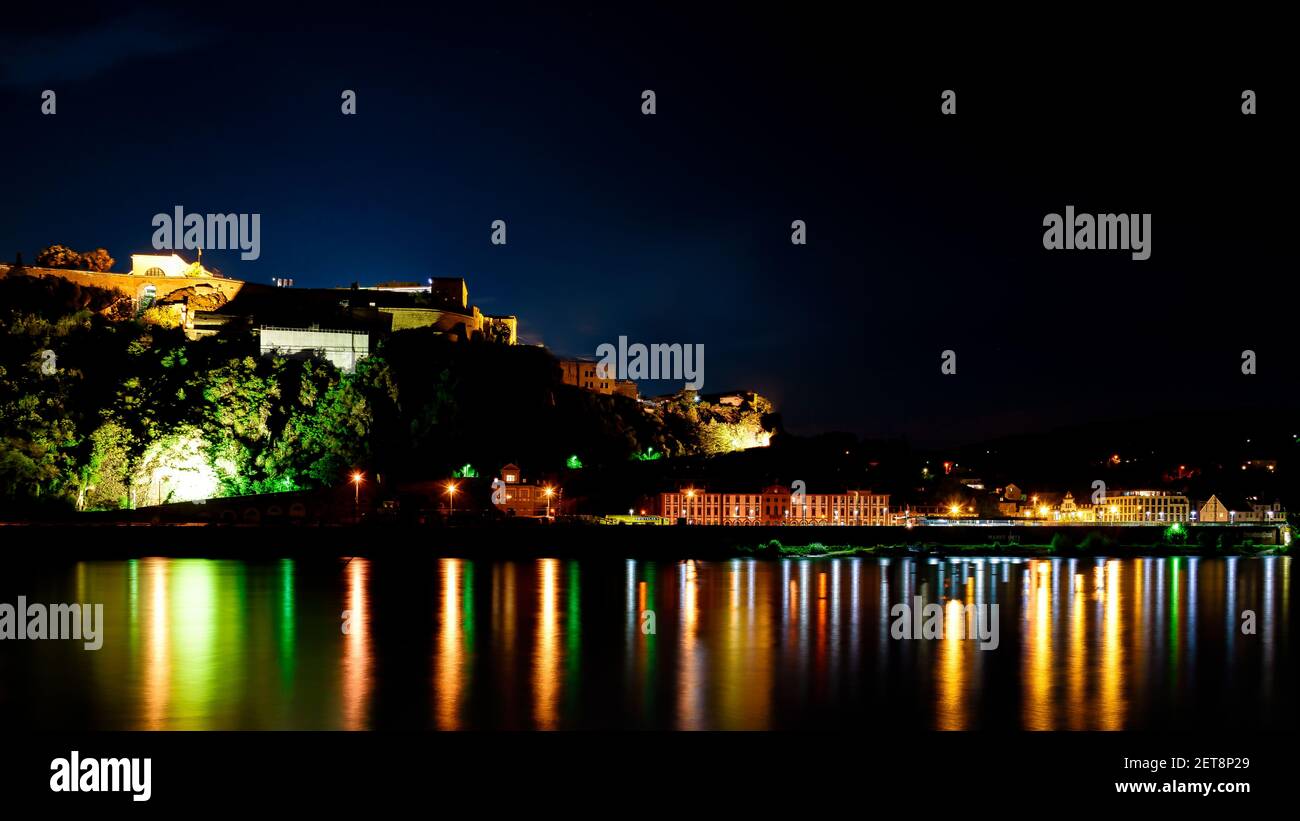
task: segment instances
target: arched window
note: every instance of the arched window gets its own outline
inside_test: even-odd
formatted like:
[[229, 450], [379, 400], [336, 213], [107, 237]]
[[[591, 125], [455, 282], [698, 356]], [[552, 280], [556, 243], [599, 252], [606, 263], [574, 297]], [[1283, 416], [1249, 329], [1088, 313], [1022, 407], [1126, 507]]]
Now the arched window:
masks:
[[166, 275], [162, 269], [158, 267], [152, 267], [147, 269], [144, 275], [147, 276], [156, 276], [161, 277]]

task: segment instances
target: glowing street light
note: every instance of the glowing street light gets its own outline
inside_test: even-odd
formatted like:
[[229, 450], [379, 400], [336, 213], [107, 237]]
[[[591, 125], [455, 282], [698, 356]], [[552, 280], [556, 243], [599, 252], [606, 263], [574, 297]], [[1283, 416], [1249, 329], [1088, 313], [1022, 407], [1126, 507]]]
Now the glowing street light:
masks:
[[354, 472], [351, 477], [351, 480], [354, 485], [354, 516], [359, 522], [359, 492], [360, 486], [365, 476], [360, 472]]
[[454, 498], [458, 488], [456, 484], [452, 482], [447, 482], [446, 486], [446, 492], [449, 497], [449, 519], [454, 513]]
[[551, 517], [550, 501], [555, 492], [555, 488], [547, 486], [543, 492], [547, 502], [547, 509], [546, 516], [549, 521]]

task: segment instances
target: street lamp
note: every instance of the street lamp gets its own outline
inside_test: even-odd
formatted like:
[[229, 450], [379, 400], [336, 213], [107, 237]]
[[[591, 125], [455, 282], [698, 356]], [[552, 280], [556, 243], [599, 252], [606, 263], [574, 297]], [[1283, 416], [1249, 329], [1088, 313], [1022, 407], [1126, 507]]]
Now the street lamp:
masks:
[[551, 518], [550, 501], [555, 492], [554, 488], [549, 486], [543, 489], [544, 495], [547, 501], [547, 509], [546, 516], [548, 520]]
[[447, 482], [446, 486], [446, 491], [449, 497], [449, 518], [454, 515], [454, 496], [458, 489], [457, 485], [452, 482]]
[[354, 516], [359, 522], [359, 493], [360, 485], [364, 477], [362, 473], [358, 472], [354, 472], [351, 477], [354, 487]]

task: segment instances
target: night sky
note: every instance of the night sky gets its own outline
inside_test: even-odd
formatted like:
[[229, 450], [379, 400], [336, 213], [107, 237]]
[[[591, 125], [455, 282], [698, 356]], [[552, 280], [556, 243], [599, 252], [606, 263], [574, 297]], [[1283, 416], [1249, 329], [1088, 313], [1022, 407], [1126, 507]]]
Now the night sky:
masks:
[[[182, 205], [188, 213], [261, 213], [261, 259], [241, 262], [236, 251], [204, 251], [204, 263], [252, 283], [287, 275], [304, 287], [463, 275], [483, 311], [519, 315], [522, 339], [583, 356], [614, 340], [705, 344], [705, 391], [750, 387], [776, 400], [789, 430], [808, 434], [835, 430], [939, 444], [1175, 411], [1295, 406], [1294, 137], [1283, 115], [1295, 104], [1266, 51], [1232, 62], [1202, 42], [1194, 59], [1152, 57], [1138, 69], [1099, 45], [1066, 55], [1039, 41], [1017, 59], [977, 45], [955, 52], [927, 35], [905, 38], [885, 24], [784, 11], [758, 20], [733, 12], [514, 11], [325, 16], [304, 5], [291, 17], [221, 5], [198, 13], [158, 8], [14, 21], [0, 37], [4, 203], [0, 210], [0, 260], [61, 243], [83, 251], [105, 246], [125, 271], [132, 253], [151, 253], [152, 215]], [[1042, 217], [1072, 204], [1081, 212], [1152, 212], [1152, 258], [1135, 262], [1122, 252], [1044, 251]], [[939, 115], [941, 90], [958, 91], [957, 116]], [[1243, 88], [1258, 92], [1259, 115], [1239, 113]], [[494, 219], [508, 222], [508, 246], [488, 242]], [[807, 221], [808, 246], [789, 243], [793, 219]], [[1259, 374], [1241, 375], [1241, 350], [1257, 351]], [[42, 116], [40, 91], [57, 91], [58, 114]], [[357, 116], [340, 114], [342, 90], [357, 91]], [[957, 375], [940, 374], [942, 350], [957, 351]], [[641, 115], [641, 90], [657, 92], [657, 114]]]

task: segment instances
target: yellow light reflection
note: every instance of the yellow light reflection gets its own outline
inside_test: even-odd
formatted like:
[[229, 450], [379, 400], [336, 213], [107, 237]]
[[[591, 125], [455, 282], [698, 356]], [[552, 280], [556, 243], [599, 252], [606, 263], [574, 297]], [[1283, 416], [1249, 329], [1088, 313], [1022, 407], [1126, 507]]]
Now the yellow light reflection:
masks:
[[464, 651], [462, 639], [461, 590], [462, 560], [443, 557], [438, 564], [441, 578], [439, 633], [435, 663], [436, 698], [435, 719], [438, 728], [444, 730], [459, 729], [461, 705], [464, 688]]
[[366, 558], [352, 558], [344, 570], [347, 587], [345, 598], [345, 610], [348, 614], [348, 632], [344, 635], [343, 680], [343, 725], [346, 730], [367, 729], [373, 655], [370, 632], [370, 605], [368, 594], [370, 563]]
[[168, 559], [149, 558], [142, 561], [144, 584], [148, 601], [143, 616], [146, 634], [144, 647], [145, 661], [142, 698], [145, 729], [155, 730], [164, 728], [169, 709], [171, 664], [170, 655], [170, 622], [168, 610]]
[[1023, 724], [1027, 730], [1051, 730], [1054, 725], [1052, 702], [1052, 631], [1050, 601], [1052, 568], [1050, 562], [1030, 561], [1031, 588], [1029, 614], [1030, 624], [1027, 630], [1025, 676], [1024, 687], [1026, 695], [1022, 705]]
[[687, 561], [681, 565], [679, 571], [683, 576], [680, 609], [681, 629], [679, 641], [680, 655], [677, 700], [677, 721], [679, 729], [697, 729], [701, 727], [702, 715], [700, 700], [702, 696], [698, 639], [698, 575], [695, 561]]
[[558, 714], [557, 710], [559, 681], [560, 649], [558, 619], [558, 603], [557, 576], [560, 562], [555, 559], [544, 559], [539, 562], [539, 592], [536, 637], [536, 650], [534, 656], [534, 695], [535, 725], [538, 729], [551, 730], [558, 726]]
[[936, 728], [940, 730], [966, 730], [968, 718], [965, 701], [965, 686], [966, 682], [965, 659], [966, 612], [962, 602], [956, 599], [949, 599], [944, 608], [943, 637], [939, 647], [938, 701], [936, 715]]
[[1070, 599], [1069, 652], [1066, 693], [1066, 718], [1070, 730], [1086, 730], [1085, 680], [1087, 676], [1087, 651], [1085, 617], [1086, 597], [1083, 592], [1084, 575], [1078, 572], [1074, 577], [1074, 592]]
[[1104, 598], [1101, 658], [1101, 676], [1097, 717], [1097, 728], [1105, 730], [1117, 730], [1123, 727], [1125, 707], [1123, 661], [1123, 639], [1120, 634], [1119, 561], [1112, 559], [1106, 563], [1106, 584], [1102, 592]]

